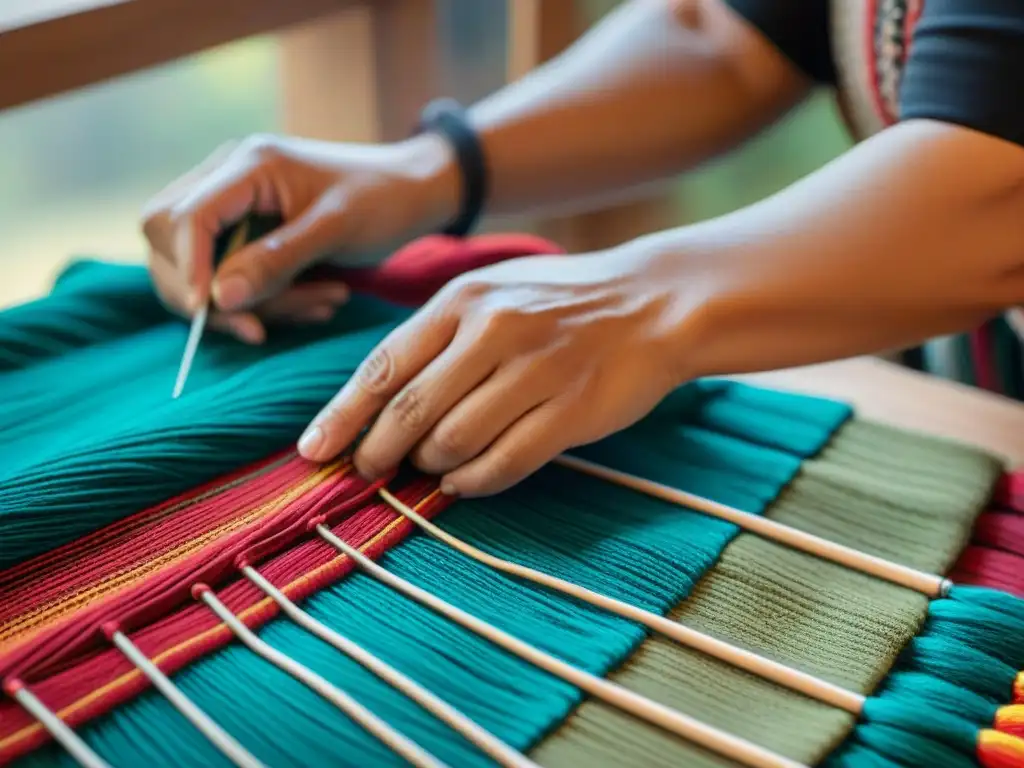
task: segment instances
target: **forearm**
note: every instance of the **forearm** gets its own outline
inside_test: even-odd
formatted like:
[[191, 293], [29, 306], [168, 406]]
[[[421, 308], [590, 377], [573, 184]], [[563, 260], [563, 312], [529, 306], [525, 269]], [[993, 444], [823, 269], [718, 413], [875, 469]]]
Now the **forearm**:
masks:
[[617, 10], [564, 54], [472, 108], [471, 116], [485, 146], [492, 181], [487, 212], [500, 214], [585, 208], [644, 185], [664, 179], [731, 147], [777, 117], [805, 92], [808, 85], [770, 45], [717, 0], [669, 3], [665, 0], [637, 0]]
[[924, 122], [900, 125], [863, 144], [824, 169], [768, 200], [719, 219], [644, 238], [628, 246], [635, 258], [679, 284], [679, 301], [673, 312], [678, 331], [678, 364], [681, 377], [751, 372], [826, 361], [908, 345], [941, 334], [964, 330], [1012, 305], [1024, 302], [1024, 149], [955, 127]]

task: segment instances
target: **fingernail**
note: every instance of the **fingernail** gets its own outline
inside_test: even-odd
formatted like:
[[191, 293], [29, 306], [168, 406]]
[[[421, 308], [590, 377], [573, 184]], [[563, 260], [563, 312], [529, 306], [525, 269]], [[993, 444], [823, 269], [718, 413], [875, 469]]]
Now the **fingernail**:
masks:
[[218, 306], [226, 310], [238, 309], [250, 298], [252, 291], [252, 286], [244, 276], [238, 275], [231, 275], [215, 282], [214, 287], [214, 297]]
[[448, 496], [457, 496], [458, 493], [456, 487], [450, 481], [446, 480], [442, 480], [440, 486], [440, 490], [443, 495]]
[[301, 455], [308, 459], [314, 459], [324, 441], [324, 434], [322, 429], [318, 425], [307, 429], [300, 439], [298, 444], [298, 448]]
[[331, 290], [329, 294], [329, 299], [339, 305], [347, 302], [350, 297], [350, 290], [344, 286], [339, 286]]

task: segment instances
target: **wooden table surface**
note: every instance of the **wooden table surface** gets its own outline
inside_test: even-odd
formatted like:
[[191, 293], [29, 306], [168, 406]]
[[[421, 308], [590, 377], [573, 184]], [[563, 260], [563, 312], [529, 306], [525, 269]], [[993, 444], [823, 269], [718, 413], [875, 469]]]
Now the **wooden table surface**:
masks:
[[1024, 405], [996, 395], [925, 375], [873, 358], [855, 358], [840, 362], [739, 377], [743, 380], [774, 388], [824, 396], [851, 403], [866, 418], [975, 445], [1003, 458], [1011, 467], [1024, 467]]

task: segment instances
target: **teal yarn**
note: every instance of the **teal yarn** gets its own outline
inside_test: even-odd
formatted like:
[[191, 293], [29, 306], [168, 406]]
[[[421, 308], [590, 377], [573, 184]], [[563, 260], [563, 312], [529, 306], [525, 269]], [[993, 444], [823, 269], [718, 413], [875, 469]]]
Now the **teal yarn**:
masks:
[[[1020, 669], [1024, 664], [1024, 619], [1002, 612], [992, 610], [984, 606], [959, 600], [937, 600], [930, 603], [928, 616], [924, 629], [928, 634], [945, 637], [983, 653], [1007, 665]], [[1006, 595], [1011, 599], [1018, 600], [1012, 596]]]
[[839, 752], [829, 756], [822, 764], [823, 768], [906, 768], [902, 764], [885, 757], [870, 747], [855, 741], [848, 741]]
[[[972, 756], [975, 751], [978, 727], [968, 720], [951, 713], [942, 711], [927, 711], [921, 706], [924, 702], [917, 702], [918, 706], [909, 706], [909, 701], [897, 702], [884, 697], [868, 699], [861, 718], [863, 724], [884, 726], [884, 733], [889, 729], [898, 730], [902, 736], [911, 735], [948, 746], [967, 756]], [[891, 746], [881, 750], [884, 754], [895, 755], [899, 748]], [[914, 760], [923, 758], [927, 752], [914, 752]], [[910, 758], [904, 756], [899, 758], [905, 762]]]
[[993, 722], [999, 705], [985, 697], [926, 672], [896, 668], [887, 676], [876, 695], [879, 700], [904, 702], [919, 712], [923, 708], [957, 715], [980, 727], [988, 726]]
[[252, 348], [211, 332], [203, 342], [186, 394], [174, 401], [169, 394], [188, 328], [159, 308], [141, 268], [78, 265], [51, 297], [0, 314], [0, 339], [21, 338], [17, 356], [8, 356], [8, 364], [23, 363], [0, 373], [0, 387], [5, 394], [0, 419], [0, 569], [40, 553], [293, 444], [302, 429], [372, 349], [407, 312], [370, 299], [356, 298], [328, 329], [296, 329], [276, 335], [260, 348]]
[[[329, 327], [277, 334], [260, 350], [211, 335], [204, 343], [185, 398], [172, 404], [168, 394], [187, 329], [156, 305], [142, 270], [84, 262], [66, 270], [52, 296], [0, 316], [0, 382], [8, 398], [0, 412], [0, 426], [12, 444], [0, 446], [0, 568], [56, 544], [53, 532], [66, 541], [287, 445], [379, 340], [407, 313], [361, 297]], [[685, 597], [737, 532], [735, 527], [557, 467], [548, 467], [517, 488], [492, 500], [460, 502], [441, 517], [441, 526], [484, 549], [663, 615]], [[990, 591], [956, 587], [948, 600], [934, 601], [921, 629], [866, 707], [864, 717], [826, 765], [859, 768], [972, 766], [971, 740], [1008, 698], [1021, 660], [1021, 600]], [[577, 451], [579, 455], [759, 514], [851, 414], [846, 405], [758, 389], [727, 381], [695, 382], [674, 392], [645, 420], [618, 435]], [[449, 700], [495, 734], [524, 750], [542, 740], [581, 701], [580, 691], [539, 671], [358, 574], [306, 601], [306, 609]], [[269, 765], [392, 765], [396, 758], [314, 693], [235, 644], [198, 662], [174, 677], [183, 690]], [[499, 576], [427, 538], [415, 536], [384, 557], [386, 567], [465, 609], [597, 675], [617, 668], [647, 636], [641, 627], [570, 599]], [[262, 637], [349, 691], [390, 723], [454, 766], [490, 764], [474, 748], [343, 656], [282, 618], [261, 629]], [[150, 692], [82, 729], [89, 743], [114, 763], [221, 765], [225, 762], [160, 696]], [[71, 764], [67, 757], [51, 747], [23, 760], [26, 765]], [[54, 415], [46, 411], [60, 394], [74, 393]], [[741, 712], [737, 715], [770, 718], [771, 712]]]
[[[836, 755], [863, 755], [866, 747], [912, 768], [955, 768], [959, 765], [974, 765], [978, 730], [993, 727], [998, 707], [1011, 703], [1013, 683], [1024, 661], [1024, 600], [985, 588], [959, 587], [952, 589], [949, 598], [932, 601], [919, 635], [910, 642], [877, 692], [867, 702], [861, 720]], [[828, 765], [858, 766], [858, 759], [849, 756], [840, 761], [828, 761]], [[967, 763], [941, 745], [954, 748]]]
[[[0, 385], [6, 397], [0, 408], [0, 429], [6, 437], [0, 447], [0, 568], [5, 568], [291, 445], [305, 425], [346, 380], [374, 346], [410, 312], [366, 297], [357, 297], [326, 327], [275, 331], [266, 344], [253, 348], [212, 332], [205, 336], [184, 397], [172, 402], [169, 393], [187, 335], [187, 325], [163, 311], [142, 268], [80, 261], [66, 270], [49, 297], [0, 313]], [[846, 406], [817, 399], [767, 394], [758, 446], [775, 446], [774, 430], [789, 428], [793, 434], [780, 439], [798, 453], [823, 444], [850, 412]], [[727, 396], [737, 399], [736, 406], [718, 405], [723, 417], [741, 421], [758, 396], [744, 396], [744, 386], [710, 381], [683, 388], [664, 404], [681, 417]], [[770, 483], [745, 496], [746, 508], [759, 508], [773, 495]], [[738, 423], [732, 434], [742, 437], [749, 428]], [[788, 461], [795, 472], [800, 459], [788, 456]]]
[[949, 749], [937, 741], [895, 727], [867, 723], [857, 725], [857, 741], [907, 768], [977, 768], [977, 764], [973, 758]]
[[1024, 621], [1024, 600], [1006, 592], [989, 588], [966, 585], [954, 585], [949, 592], [948, 598], [961, 602], [976, 605], [1003, 614], [1011, 619]]
[[[600, 592], [664, 614], [687, 595], [735, 532], [733, 526], [557, 466], [548, 466], [512, 490], [492, 499], [459, 501], [439, 519], [444, 529], [493, 553], [539, 568]], [[448, 700], [486, 728], [520, 749], [527, 749], [556, 727], [582, 699], [580, 692], [358, 573], [308, 600], [304, 608]], [[174, 677], [180, 688], [269, 765], [395, 765], [398, 760], [318, 696], [240, 648], [234, 645], [193, 664]], [[384, 567], [477, 616], [584, 669], [602, 676], [626, 659], [647, 636], [643, 627], [595, 608], [502, 575], [429, 538], [416, 535], [381, 558]], [[454, 766], [489, 765], [483, 756], [405, 698], [285, 619], [276, 619], [261, 630], [261, 636], [352, 694], [391, 724]], [[149, 692], [79, 731], [99, 753], [118, 766], [135, 755], [153, 764], [220, 766], [225, 763], [159, 695]], [[715, 497], [763, 488], [766, 466], [787, 467], [785, 462], [764, 461], [751, 471], [719, 450], [701, 454], [702, 465], [716, 470], [705, 476], [704, 490]], [[67, 758], [51, 747], [22, 760], [24, 765], [67, 764]], [[662, 468], [675, 467], [685, 476], [706, 474], [673, 458], [661, 460]], [[608, 440], [626, 453], [637, 437], [625, 433]], [[789, 474], [780, 471], [777, 482], [780, 488]], [[756, 440], [757, 425], [745, 427]]]
[[921, 635], [912, 640], [903, 654], [908, 668], [921, 670], [985, 697], [995, 703], [1006, 703], [1009, 699], [1011, 688], [1016, 672], [1009, 666], [979, 651], [947, 638]]

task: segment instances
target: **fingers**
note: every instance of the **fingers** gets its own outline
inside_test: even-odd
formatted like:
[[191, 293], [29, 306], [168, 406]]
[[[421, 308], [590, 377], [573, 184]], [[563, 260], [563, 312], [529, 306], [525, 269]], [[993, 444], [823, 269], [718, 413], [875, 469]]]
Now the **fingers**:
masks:
[[441, 476], [475, 459], [513, 424], [527, 413], [542, 404], [554, 394], [553, 377], [540, 370], [532, 377], [520, 366], [518, 372], [512, 367], [504, 367], [490, 377], [442, 417], [412, 454], [413, 463], [424, 472]]
[[184, 283], [174, 264], [170, 261], [162, 251], [151, 250], [148, 262], [148, 269], [158, 297], [163, 305], [170, 311], [180, 315], [189, 315], [185, 293]]
[[458, 337], [392, 398], [382, 411], [368, 434], [362, 440], [354, 458], [355, 465], [360, 474], [369, 479], [381, 476], [398, 465], [402, 460], [456, 404], [492, 373], [497, 363], [496, 357], [473, 347], [472, 340]]
[[392, 332], [365, 360], [347, 383], [307, 428], [298, 444], [300, 454], [309, 460], [325, 461], [337, 455], [351, 444], [363, 429], [389, 402], [404, 387], [447, 348], [457, 329], [457, 322], [452, 315], [428, 307]]
[[213, 312], [209, 319], [209, 325], [211, 329], [230, 334], [242, 342], [255, 345], [264, 343], [266, 337], [266, 328], [258, 316], [252, 313], [229, 313]]
[[322, 322], [331, 319], [339, 308], [348, 302], [351, 292], [346, 284], [335, 281], [319, 281], [296, 285], [260, 304], [256, 311], [261, 318], [270, 323], [281, 322]]
[[[173, 207], [170, 217], [173, 231], [173, 247], [178, 267], [195, 296], [194, 301], [205, 301], [214, 274], [213, 251], [214, 241], [224, 227], [240, 219], [253, 208], [275, 206], [276, 194], [268, 176], [252, 158], [240, 157], [219, 167], [197, 182], [181, 201]], [[227, 309], [236, 309], [241, 307], [221, 307]]]
[[344, 230], [351, 217], [337, 215], [344, 205], [341, 192], [325, 194], [299, 216], [279, 227], [273, 232], [241, 249], [225, 261], [218, 270], [214, 290], [215, 301], [222, 309], [230, 310], [251, 307], [285, 288], [294, 278], [344, 240]]
[[447, 495], [469, 497], [493, 495], [507, 489], [536, 471], [549, 461], [573, 445], [569, 426], [572, 422], [568, 397], [548, 401], [526, 414], [504, 433], [480, 456], [443, 477], [441, 481], [441, 491]]

